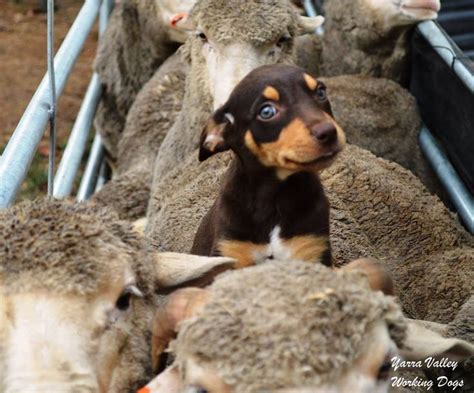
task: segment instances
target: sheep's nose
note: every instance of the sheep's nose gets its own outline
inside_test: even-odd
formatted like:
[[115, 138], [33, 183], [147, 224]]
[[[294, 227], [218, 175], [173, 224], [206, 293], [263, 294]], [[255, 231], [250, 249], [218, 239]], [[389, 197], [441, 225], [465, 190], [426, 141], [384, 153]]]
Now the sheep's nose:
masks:
[[334, 143], [337, 139], [337, 131], [333, 123], [326, 122], [324, 123], [320, 123], [315, 125], [310, 129], [313, 135], [321, 144], [328, 145]]

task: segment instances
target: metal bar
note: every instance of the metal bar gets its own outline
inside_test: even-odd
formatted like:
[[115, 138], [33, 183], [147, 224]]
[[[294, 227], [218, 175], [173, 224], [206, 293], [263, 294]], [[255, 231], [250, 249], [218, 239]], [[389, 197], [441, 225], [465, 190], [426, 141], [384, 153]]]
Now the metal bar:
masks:
[[[317, 12], [317, 11], [312, 2], [312, 0], [304, 0], [303, 2], [303, 6], [307, 15], [310, 17], [314, 17], [318, 15]], [[321, 25], [320, 27], [316, 28], [315, 33], [319, 35], [323, 35], [324, 31], [324, 29]]]
[[424, 37], [439, 55], [453, 70], [470, 91], [474, 93], [474, 76], [466, 66], [460, 61], [458, 61], [452, 44], [445, 36], [436, 24], [432, 21], [426, 21], [419, 24], [417, 28]]
[[50, 128], [49, 161], [48, 170], [48, 195], [53, 196], [54, 173], [55, 169], [56, 141], [56, 111], [57, 105], [55, 72], [54, 59], [54, 9], [55, 7], [54, 0], [48, 0], [47, 9], [47, 57], [49, 82], [50, 100], [49, 116]]
[[[84, 174], [82, 179], [77, 197], [77, 201], [83, 201], [89, 198], [97, 190], [102, 186], [101, 183], [106, 181], [105, 175], [106, 165], [104, 162], [105, 154], [105, 150], [101, 141], [100, 135], [96, 134], [94, 140]], [[107, 24], [114, 2], [113, 0], [104, 0], [100, 10], [99, 25], [99, 34], [101, 35], [105, 32]], [[102, 174], [102, 168], [104, 176], [99, 175], [99, 170]]]
[[[0, 208], [6, 207], [14, 202], [17, 192], [26, 175], [38, 145], [43, 135], [46, 123], [49, 118], [47, 97], [49, 96], [49, 86], [47, 74], [45, 75], [22, 117], [7, 146], [0, 161]], [[56, 71], [56, 93], [58, 97], [64, 88], [67, 79], [99, 12], [101, 0], [86, 0], [57, 54], [54, 64]]]
[[102, 87], [97, 74], [93, 74], [92, 78], [86, 93], [79, 112], [69, 138], [67, 146], [63, 154], [56, 176], [54, 184], [54, 197], [61, 198], [69, 196], [73, 187], [75, 178], [79, 169], [86, 147], [89, 133], [95, 115], [96, 109], [102, 93]]
[[96, 134], [92, 146], [90, 154], [81, 182], [77, 196], [77, 201], [84, 201], [88, 199], [94, 192], [98, 177], [98, 173], [101, 166], [103, 158], [104, 158], [105, 150], [102, 144], [100, 135]]
[[454, 168], [434, 137], [426, 127], [423, 127], [419, 136], [419, 142], [422, 150], [450, 197], [457, 210], [470, 233], [474, 235], [474, 198], [467, 189], [457, 174]]
[[114, 4], [114, 0], [103, 0], [103, 2], [100, 10], [99, 21], [99, 36], [101, 36], [105, 31], [106, 30], [111, 11], [112, 11]]

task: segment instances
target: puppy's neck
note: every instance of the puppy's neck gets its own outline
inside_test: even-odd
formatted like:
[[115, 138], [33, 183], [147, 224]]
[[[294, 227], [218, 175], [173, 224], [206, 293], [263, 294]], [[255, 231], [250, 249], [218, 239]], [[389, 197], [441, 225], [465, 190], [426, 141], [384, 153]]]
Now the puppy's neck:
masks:
[[266, 167], [256, 161], [245, 160], [235, 154], [226, 176], [226, 189], [234, 191], [240, 194], [253, 195], [265, 194], [267, 200], [272, 195], [276, 195], [279, 191], [288, 186], [288, 183], [303, 183], [309, 192], [315, 186], [318, 190], [320, 187], [320, 181], [317, 173], [309, 172], [285, 170]]

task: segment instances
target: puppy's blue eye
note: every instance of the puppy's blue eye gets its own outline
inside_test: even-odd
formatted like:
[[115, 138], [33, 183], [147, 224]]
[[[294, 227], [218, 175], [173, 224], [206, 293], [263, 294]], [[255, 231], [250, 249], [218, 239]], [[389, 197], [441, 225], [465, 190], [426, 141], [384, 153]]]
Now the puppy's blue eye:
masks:
[[258, 115], [260, 119], [265, 120], [269, 120], [275, 117], [278, 113], [278, 111], [276, 107], [270, 104], [265, 104], [260, 108], [259, 113]]
[[318, 86], [316, 90], [316, 95], [317, 99], [321, 101], [325, 101], [327, 98], [326, 90], [325, 86]]

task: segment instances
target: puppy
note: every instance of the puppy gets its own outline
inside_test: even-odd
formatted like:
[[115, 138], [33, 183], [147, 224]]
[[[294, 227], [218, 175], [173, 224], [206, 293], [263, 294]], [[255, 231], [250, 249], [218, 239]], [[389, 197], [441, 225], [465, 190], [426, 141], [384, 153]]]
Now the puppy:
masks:
[[225, 177], [217, 200], [202, 221], [195, 237], [192, 252], [198, 255], [220, 255], [234, 258], [238, 261], [237, 268], [256, 264], [270, 258], [291, 259], [332, 265], [329, 237], [329, 204], [317, 173], [332, 163], [345, 144], [344, 132], [334, 119], [324, 85], [297, 67], [284, 65], [272, 65], [261, 67], [251, 72], [237, 85], [227, 102], [212, 115], [201, 135], [199, 160], [203, 161], [216, 153], [231, 149], [235, 155]]

